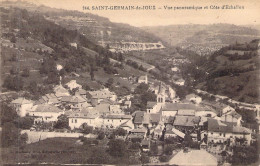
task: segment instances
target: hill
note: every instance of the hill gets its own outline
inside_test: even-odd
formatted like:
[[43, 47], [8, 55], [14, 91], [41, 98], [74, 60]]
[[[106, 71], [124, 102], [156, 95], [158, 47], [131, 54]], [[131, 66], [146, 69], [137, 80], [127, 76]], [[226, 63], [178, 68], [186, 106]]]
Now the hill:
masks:
[[55, 24], [60, 25], [65, 28], [72, 30], [76, 30], [85, 36], [92, 41], [97, 44], [103, 41], [118, 42], [122, 41], [137, 42], [157, 42], [162, 40], [154, 35], [144, 31], [139, 28], [134, 27], [127, 24], [115, 23], [111, 22], [108, 18], [103, 17], [89, 13], [85, 13], [77, 11], [66, 10], [53, 8], [41, 5], [42, 6], [38, 6], [34, 4], [22, 1], [13, 2], [9, 1], [5, 1], [1, 3], [1, 6], [8, 7], [13, 6], [11, 7], [16, 7], [27, 10], [31, 12], [38, 13], [42, 14], [48, 20], [55, 22]]
[[238, 43], [225, 47], [214, 53], [208, 57], [203, 57], [197, 58], [197, 63], [195, 62], [186, 66], [186, 73], [189, 73], [186, 79], [197, 88], [207, 91], [211, 93], [216, 94], [227, 96], [231, 98], [242, 102], [255, 103], [259, 103], [259, 75], [260, 71], [259, 56], [259, 39], [251, 41], [250, 43], [239, 44]]
[[190, 50], [195, 52], [200, 55], [209, 55], [225, 46], [227, 46], [236, 42], [249, 42], [255, 38], [259, 37], [260, 33], [258, 28], [254, 27], [244, 26], [240, 26], [229, 24], [216, 24], [206, 25], [189, 24], [185, 25], [174, 25], [166, 26], [146, 27], [142, 27], [142, 29], [148, 32], [155, 34], [170, 45], [173, 46], [178, 46], [184, 49]]
[[[62, 78], [62, 83], [74, 79], [79, 83], [83, 85], [85, 89], [94, 89], [102, 86], [106, 86], [108, 79], [113, 79], [112, 85], [113, 89], [119, 96], [124, 93], [129, 93], [132, 87], [132, 85], [121, 77], [130, 77], [134, 72], [136, 76], [144, 75], [144, 71], [122, 64], [124, 57], [122, 54], [114, 53], [96, 44], [92, 40], [75, 30], [67, 29], [48, 20], [40, 13], [30, 12], [24, 9], [8, 7], [0, 7], [1, 11], [0, 15], [1, 19], [1, 30], [2, 34], [1, 39], [1, 91], [6, 91], [11, 90], [24, 92], [29, 91], [29, 95], [36, 98], [51, 91], [53, 86], [60, 82], [60, 75]], [[59, 72], [56, 65], [60, 65], [63, 67]]]

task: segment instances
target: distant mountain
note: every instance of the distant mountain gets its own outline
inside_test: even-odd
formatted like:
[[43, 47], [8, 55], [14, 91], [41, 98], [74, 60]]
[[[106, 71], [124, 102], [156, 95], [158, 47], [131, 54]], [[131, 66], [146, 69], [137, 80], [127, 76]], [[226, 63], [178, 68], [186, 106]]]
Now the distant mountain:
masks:
[[55, 22], [55, 23], [64, 27], [67, 29], [76, 30], [85, 35], [89, 39], [96, 43], [104, 41], [118, 42], [122, 41], [141, 42], [157, 42], [161, 40], [160, 38], [136, 27], [131, 26], [127, 24], [115, 23], [112, 22], [107, 18], [92, 14], [75, 11], [60, 9], [53, 8], [41, 5], [41, 7], [31, 3], [21, 1], [13, 2], [7, 1], [3, 1], [5, 2], [0, 3], [1, 6], [9, 6], [16, 7], [28, 10], [28, 11], [33, 12], [40, 13], [44, 15], [46, 19]]
[[229, 24], [216, 24], [206, 25], [189, 24], [185, 25], [174, 25], [166, 26], [146, 27], [142, 27], [142, 29], [150, 33], [157, 34], [155, 35], [159, 37], [166, 42], [172, 46], [178, 46], [185, 49], [196, 52], [200, 55], [209, 55], [214, 52], [225, 46], [232, 44], [236, 42], [249, 42], [255, 38], [259, 37], [260, 33], [259, 28], [247, 26], [240, 26]]

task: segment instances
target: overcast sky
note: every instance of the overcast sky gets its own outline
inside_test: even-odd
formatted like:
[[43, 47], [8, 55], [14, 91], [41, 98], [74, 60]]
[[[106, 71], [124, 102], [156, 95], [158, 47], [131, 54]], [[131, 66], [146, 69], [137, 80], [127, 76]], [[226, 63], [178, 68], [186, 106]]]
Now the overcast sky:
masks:
[[[260, 0], [26, 0], [37, 4], [41, 4], [52, 7], [73, 10], [77, 10], [83, 12], [88, 12], [109, 18], [112, 22], [116, 22], [127, 23], [134, 26], [157, 26], [161, 25], [182, 24], [203, 24], [224, 23], [228, 23], [240, 25], [255, 24], [260, 24]], [[231, 5], [236, 6], [234, 5], [244, 6], [245, 9], [241, 10], [237, 9], [222, 10], [218, 9], [204, 10], [178, 10], [180, 11], [158, 9], [156, 10], [128, 11], [124, 10], [116, 11], [108, 10], [104, 11], [96, 10], [84, 11], [82, 6], [101, 6], [103, 5], [108, 6], [137, 5], [141, 6], [146, 5], [155, 5], [157, 9], [160, 7], [162, 8], [167, 5], [170, 6], [203, 6], [217, 5], [215, 6]]]

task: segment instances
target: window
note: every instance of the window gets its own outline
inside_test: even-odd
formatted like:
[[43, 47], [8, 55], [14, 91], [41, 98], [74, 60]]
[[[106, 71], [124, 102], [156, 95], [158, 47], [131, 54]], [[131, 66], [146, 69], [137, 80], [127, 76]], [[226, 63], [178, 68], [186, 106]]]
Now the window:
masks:
[[223, 136], [225, 137], [226, 135], [224, 132]]
[[77, 119], [75, 119], [75, 123], [77, 123]]
[[120, 121], [121, 123], [121, 120]]
[[45, 119], [48, 120], [47, 116]]
[[222, 136], [222, 133], [219, 133], [220, 136]]
[[71, 123], [73, 123], [73, 119], [72, 118]]
[[211, 135], [213, 135], [213, 132], [211, 132]]

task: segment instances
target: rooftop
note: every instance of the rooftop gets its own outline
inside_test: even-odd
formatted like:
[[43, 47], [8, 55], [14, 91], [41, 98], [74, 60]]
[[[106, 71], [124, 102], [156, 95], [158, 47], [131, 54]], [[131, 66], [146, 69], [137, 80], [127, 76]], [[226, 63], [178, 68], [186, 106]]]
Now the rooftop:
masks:
[[11, 102], [13, 104], [19, 104], [20, 105], [34, 103], [30, 100], [28, 100], [24, 98], [19, 97], [21, 98], [16, 99]]
[[173, 124], [175, 126], [181, 126], [192, 127], [199, 123], [200, 119], [200, 117], [190, 116], [176, 116]]
[[54, 112], [58, 113], [59, 112], [64, 112], [62, 110], [57, 107], [53, 105], [47, 104], [40, 104], [42, 105], [38, 105], [34, 112]]

